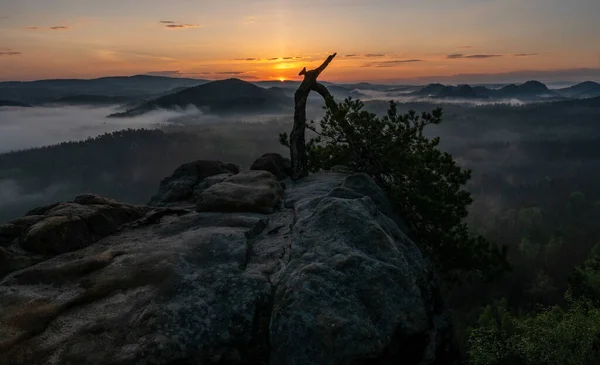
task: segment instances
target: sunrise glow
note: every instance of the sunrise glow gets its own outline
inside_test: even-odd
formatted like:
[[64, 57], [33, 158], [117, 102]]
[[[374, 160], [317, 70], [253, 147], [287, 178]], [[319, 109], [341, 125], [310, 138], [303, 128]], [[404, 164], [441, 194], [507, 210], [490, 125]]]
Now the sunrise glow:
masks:
[[[365, 1], [349, 0], [344, 2], [344, 12], [338, 0], [323, 0], [311, 6], [286, 0], [279, 0], [275, 7], [271, 2], [225, 1], [210, 0], [206, 2], [175, 0], [146, 7], [136, 0], [113, 2], [108, 6], [101, 2], [77, 2], [77, 7], [72, 0], [23, 0], [0, 3], [0, 80], [28, 80], [44, 78], [90, 78], [111, 75], [147, 74], [210, 79], [235, 77], [246, 80], [299, 79], [298, 72], [305, 66], [309, 68], [319, 64], [329, 52], [339, 52], [335, 67], [327, 70], [323, 77], [332, 81], [388, 80], [397, 81], [470, 75], [496, 75], [519, 72], [570, 72], [577, 69], [600, 70], [600, 25], [594, 17], [600, 12], [600, 1], [563, 2], [556, 0], [506, 1], [438, 0], [423, 2], [380, 0]], [[311, 27], [306, 27], [306, 17], [311, 19]]]

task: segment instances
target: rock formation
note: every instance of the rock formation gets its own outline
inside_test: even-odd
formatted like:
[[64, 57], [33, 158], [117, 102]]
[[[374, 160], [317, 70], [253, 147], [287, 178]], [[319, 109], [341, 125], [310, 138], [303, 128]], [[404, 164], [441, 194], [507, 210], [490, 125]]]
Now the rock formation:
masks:
[[[6, 270], [0, 276], [0, 365], [41, 364], [269, 364], [273, 365], [348, 364], [456, 364], [448, 310], [444, 307], [434, 267], [398, 226], [385, 196], [368, 176], [331, 171], [313, 174], [295, 182], [285, 179], [286, 191], [273, 173], [259, 170], [239, 173], [222, 163], [203, 161], [182, 166], [169, 178], [164, 180], [155, 199], [178, 207], [136, 207], [89, 195], [64, 203], [35, 210], [32, 214], [0, 227], [0, 266]], [[202, 191], [193, 195], [199, 185]]]

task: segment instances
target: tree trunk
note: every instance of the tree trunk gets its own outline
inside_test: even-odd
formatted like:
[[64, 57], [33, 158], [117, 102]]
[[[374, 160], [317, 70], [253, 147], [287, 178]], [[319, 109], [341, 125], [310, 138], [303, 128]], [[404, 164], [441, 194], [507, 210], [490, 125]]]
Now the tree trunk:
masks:
[[292, 179], [296, 180], [308, 175], [308, 168], [305, 141], [306, 117], [306, 106], [308, 97], [311, 90], [319, 93], [325, 99], [326, 105], [330, 107], [335, 105], [333, 98], [325, 86], [316, 81], [321, 72], [326, 68], [336, 55], [336, 52], [328, 57], [320, 67], [314, 70], [308, 71], [304, 68], [299, 74], [304, 76], [304, 80], [295, 93], [295, 102], [294, 125], [290, 137], [290, 153], [292, 168]]

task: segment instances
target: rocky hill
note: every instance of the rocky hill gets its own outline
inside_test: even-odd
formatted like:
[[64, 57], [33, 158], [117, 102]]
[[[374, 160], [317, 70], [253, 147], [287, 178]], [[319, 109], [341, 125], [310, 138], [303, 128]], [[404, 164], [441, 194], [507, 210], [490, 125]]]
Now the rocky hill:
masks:
[[279, 155], [265, 155], [248, 171], [240, 172], [236, 166], [215, 161], [196, 161], [184, 165], [162, 181], [159, 191], [147, 206], [133, 206], [91, 195], [78, 196], [74, 201], [34, 209], [25, 216], [0, 228], [0, 364], [295, 364], [456, 364], [449, 315], [441, 297], [437, 275], [431, 263], [399, 227], [403, 226], [381, 189], [366, 175], [348, 173], [342, 169], [314, 174], [295, 183], [286, 178], [289, 163]]
[[291, 101], [282, 91], [274, 89], [266, 89], [240, 79], [230, 78], [230, 79], [215, 81], [189, 88], [157, 98], [130, 109], [125, 112], [113, 114], [109, 117], [128, 117], [140, 115], [154, 110], [161, 109], [173, 110], [184, 109], [191, 106], [213, 113], [234, 113], [258, 111], [280, 111], [290, 105]]

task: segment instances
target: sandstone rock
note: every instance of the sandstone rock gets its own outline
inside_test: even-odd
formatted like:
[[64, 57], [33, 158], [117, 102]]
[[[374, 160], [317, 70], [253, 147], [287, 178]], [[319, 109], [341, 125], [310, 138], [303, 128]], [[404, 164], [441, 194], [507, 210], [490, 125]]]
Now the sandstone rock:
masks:
[[22, 232], [34, 224], [44, 219], [44, 215], [31, 215], [18, 218], [6, 224], [0, 225], [0, 246], [5, 246], [10, 244], [22, 234]]
[[219, 161], [201, 160], [187, 163], [176, 169], [172, 175], [163, 179], [160, 184], [158, 193], [151, 198], [149, 205], [158, 206], [165, 206], [171, 203], [185, 201], [193, 197], [195, 187], [205, 179], [211, 176], [222, 174], [235, 174], [239, 172], [239, 167], [232, 164], [227, 164]]
[[266, 277], [245, 271], [248, 259], [248, 241], [267, 225], [263, 218], [251, 216], [239, 216], [232, 220], [230, 216], [211, 213], [194, 213], [169, 224], [146, 227], [109, 237], [96, 244], [75, 252], [65, 254], [13, 274], [0, 283], [0, 302], [3, 306], [0, 316], [0, 364], [211, 364], [266, 364], [268, 360], [268, 321], [271, 305], [271, 287]]
[[[96, 365], [152, 364], [161, 365], [186, 364], [328, 365], [341, 364], [456, 364], [448, 312], [442, 301], [435, 269], [392, 219], [379, 208], [383, 203], [362, 177], [330, 172], [317, 173], [289, 185], [284, 205], [269, 215], [250, 212], [230, 212], [243, 206], [267, 208], [284, 193], [275, 176], [267, 171], [252, 171], [235, 175], [206, 189], [200, 196], [214, 198], [211, 206], [229, 213], [205, 212], [158, 208], [116, 232], [78, 250], [60, 254], [0, 278], [0, 365], [25, 365], [89, 364]], [[78, 212], [71, 217], [84, 217], [87, 208], [111, 206], [96, 198], [82, 198], [78, 207], [60, 205], [46, 211], [43, 218], [60, 223], [66, 211]], [[264, 189], [270, 198], [258, 198]], [[218, 198], [231, 193], [236, 198]], [[222, 201], [226, 208], [217, 208]]]
[[293, 228], [291, 259], [277, 282], [270, 331], [272, 364], [431, 364], [447, 351], [447, 343], [438, 343], [438, 333], [449, 333], [450, 319], [443, 307], [432, 267], [425, 261], [417, 247], [400, 231], [393, 221], [379, 211], [370, 197], [357, 198], [349, 195], [350, 199], [335, 197], [318, 197], [313, 209], [301, 211]]
[[269, 214], [274, 212], [281, 204], [283, 196], [283, 189], [276, 177], [272, 173], [265, 171], [248, 171], [230, 177], [220, 183], [211, 186], [200, 194], [197, 201], [196, 210], [200, 212], [206, 211], [221, 212], [252, 212]]
[[270, 172], [276, 176], [279, 180], [283, 180], [291, 176], [291, 162], [279, 154], [275, 153], [267, 153], [259, 158], [251, 165], [250, 170], [262, 170]]
[[203, 191], [212, 186], [221, 182], [234, 175], [230, 173], [223, 173], [225, 174], [220, 174], [208, 177], [203, 180], [198, 184], [194, 187], [193, 194], [193, 201], [196, 202]]
[[[0, 226], [0, 244], [9, 249], [7, 253], [21, 257], [25, 254], [17, 249], [20, 248], [32, 254], [43, 255], [54, 255], [79, 249], [87, 246], [99, 239], [115, 232], [124, 224], [140, 218], [147, 212], [148, 208], [124, 204], [108, 199], [89, 194], [76, 197], [74, 202], [54, 204], [33, 210], [33, 212], [44, 215], [29, 215]], [[19, 259], [21, 263], [32, 263], [27, 259]], [[5, 273], [13, 270], [4, 270]], [[21, 268], [21, 264], [16, 267]]]

